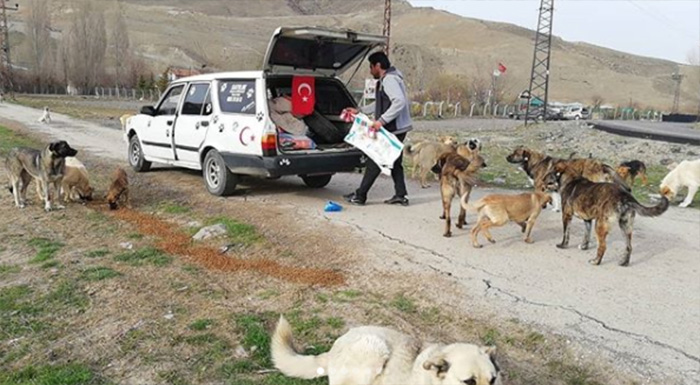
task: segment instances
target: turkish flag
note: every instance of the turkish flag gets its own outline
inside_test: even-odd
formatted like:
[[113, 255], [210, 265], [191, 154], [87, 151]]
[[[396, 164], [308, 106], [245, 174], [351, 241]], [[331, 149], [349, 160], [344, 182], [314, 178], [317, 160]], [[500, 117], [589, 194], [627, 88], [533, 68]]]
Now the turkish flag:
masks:
[[315, 104], [315, 78], [311, 76], [294, 76], [292, 83], [292, 114], [298, 116], [306, 116], [313, 113]]
[[501, 63], [498, 63], [498, 71], [502, 73], [505, 73], [507, 68]]

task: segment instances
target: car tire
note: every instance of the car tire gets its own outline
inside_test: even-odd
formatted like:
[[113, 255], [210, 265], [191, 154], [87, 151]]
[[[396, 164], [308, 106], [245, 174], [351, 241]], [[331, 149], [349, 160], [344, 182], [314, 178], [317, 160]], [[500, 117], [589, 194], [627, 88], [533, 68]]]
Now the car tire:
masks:
[[226, 165], [224, 160], [217, 150], [211, 150], [206, 155], [202, 167], [203, 177], [205, 186], [210, 194], [217, 196], [227, 196], [233, 194], [234, 191], [238, 182], [238, 176], [230, 171]]
[[581, 117], [577, 115], [577, 116], [574, 117], [574, 120], [580, 120], [581, 118]]
[[149, 171], [151, 166], [151, 162], [145, 160], [141, 144], [139, 139], [137, 135], [133, 135], [129, 140], [128, 151], [128, 160], [130, 165], [134, 171], [139, 172], [144, 172]]
[[301, 177], [303, 181], [308, 187], [313, 188], [323, 188], [327, 186], [330, 182], [332, 178], [333, 174], [328, 174], [326, 175], [312, 175], [314, 176], [302, 175]]

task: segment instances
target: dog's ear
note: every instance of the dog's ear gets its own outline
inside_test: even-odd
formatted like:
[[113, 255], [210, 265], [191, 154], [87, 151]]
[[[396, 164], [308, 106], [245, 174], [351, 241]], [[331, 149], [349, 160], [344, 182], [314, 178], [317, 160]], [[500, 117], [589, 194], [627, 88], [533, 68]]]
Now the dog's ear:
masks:
[[60, 142], [53, 142], [49, 144], [49, 150], [53, 153], [57, 152], [60, 147]]
[[442, 380], [450, 367], [450, 363], [446, 361], [445, 356], [441, 353], [437, 353], [423, 363], [423, 368], [428, 371], [434, 371], [436, 376]]

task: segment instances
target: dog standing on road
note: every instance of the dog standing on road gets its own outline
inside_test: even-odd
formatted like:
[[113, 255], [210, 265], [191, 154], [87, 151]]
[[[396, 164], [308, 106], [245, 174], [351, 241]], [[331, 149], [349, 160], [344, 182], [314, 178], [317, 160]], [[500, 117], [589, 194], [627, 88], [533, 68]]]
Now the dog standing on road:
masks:
[[464, 343], [454, 343], [448, 345], [424, 342], [416, 338], [385, 327], [367, 326], [352, 328], [334, 342], [330, 351], [315, 356], [298, 354], [293, 345], [292, 327], [281, 316], [271, 340], [271, 355], [275, 367], [286, 376], [305, 379], [328, 377], [330, 385], [462, 385], [466, 384], [479, 385], [495, 385], [499, 378], [499, 369], [494, 360], [495, 348]]
[[117, 168], [112, 176], [112, 183], [107, 194], [107, 200], [110, 210], [114, 210], [119, 208], [120, 202], [123, 202], [129, 209], [130, 207], [128, 179], [126, 172], [121, 168]]
[[405, 146], [404, 149], [404, 155], [410, 159], [413, 167], [412, 172], [412, 178], [416, 178], [416, 174], [420, 175], [421, 188], [427, 188], [431, 186], [426, 182], [431, 169], [437, 160], [442, 154], [454, 151], [457, 145], [456, 139], [451, 136], [444, 136], [439, 138], [438, 142], [427, 141]]
[[38, 119], [38, 122], [43, 123], [50, 124], [52, 119], [51, 118], [50, 111], [48, 106], [45, 106], [43, 110], [42, 116]]
[[660, 194], [672, 200], [680, 191], [684, 187], [688, 187], [688, 194], [679, 207], [685, 208], [691, 204], [696, 193], [700, 185], [700, 159], [690, 161], [684, 160], [665, 176], [660, 185]]
[[[476, 173], [482, 168], [486, 167], [486, 161], [477, 153], [473, 153], [465, 146], [461, 146], [455, 152], [447, 153], [441, 156], [433, 167], [432, 171], [440, 175], [440, 188], [443, 210], [440, 218], [445, 220], [445, 230], [443, 234], [446, 238], [451, 236], [451, 206], [455, 195], [459, 196], [463, 202], [467, 203], [476, 177]], [[466, 223], [466, 210], [461, 206], [456, 226], [461, 229]], [[472, 159], [469, 159], [463, 155], [468, 155]]]
[[606, 250], [606, 239], [609, 232], [610, 220], [617, 219], [620, 228], [625, 235], [626, 245], [626, 251], [619, 266], [628, 266], [632, 250], [632, 240], [633, 224], [636, 213], [652, 217], [661, 215], [668, 209], [669, 201], [664, 195], [656, 206], [646, 207], [640, 204], [628, 190], [616, 183], [601, 183], [593, 182], [581, 176], [565, 163], [560, 163], [555, 166], [553, 171], [545, 177], [545, 182], [548, 188], [557, 188], [561, 194], [562, 200], [563, 239], [558, 248], [567, 248], [569, 243], [570, 223], [574, 215], [584, 220], [585, 224], [585, 231], [583, 241], [579, 248], [586, 251], [589, 247], [592, 223], [595, 219], [595, 228], [598, 245], [596, 258], [589, 261], [592, 265], [600, 265]]
[[478, 236], [479, 232], [483, 232], [489, 242], [496, 243], [491, 235], [489, 229], [490, 227], [501, 226], [505, 225], [509, 220], [519, 224], [525, 235], [524, 241], [527, 243], [533, 243], [531, 236], [531, 232], [536, 220], [547, 203], [551, 203], [552, 199], [551, 196], [543, 191], [538, 191], [533, 193], [524, 193], [516, 195], [493, 194], [485, 196], [473, 204], [469, 204], [462, 200], [461, 204], [464, 209], [470, 208], [475, 209], [478, 213], [478, 218], [475, 225], [471, 231], [471, 239], [473, 247], [478, 248], [483, 247], [478, 242]]
[[[52, 208], [50, 185], [54, 186], [53, 197], [60, 197], [60, 190], [65, 170], [65, 158], [74, 156], [78, 153], [65, 141], [59, 141], [48, 144], [43, 151], [28, 148], [19, 147], [11, 149], [5, 160], [5, 168], [10, 180], [10, 190], [13, 194], [16, 207], [25, 208], [26, 190], [32, 178], [37, 182], [37, 190], [45, 202], [44, 207], [48, 213]], [[65, 208], [59, 204], [57, 208]]]

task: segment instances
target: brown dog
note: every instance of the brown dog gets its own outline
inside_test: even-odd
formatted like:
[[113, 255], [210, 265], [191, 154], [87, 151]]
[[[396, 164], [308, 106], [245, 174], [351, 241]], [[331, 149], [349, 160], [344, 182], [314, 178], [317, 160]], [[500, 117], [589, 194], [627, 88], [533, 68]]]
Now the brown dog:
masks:
[[[450, 215], [451, 205], [455, 195], [459, 195], [464, 203], [468, 202], [469, 196], [476, 178], [476, 174], [479, 169], [486, 167], [485, 161], [480, 155], [472, 153], [472, 159], [469, 159], [459, 154], [460, 149], [454, 152], [443, 154], [432, 169], [432, 171], [440, 175], [440, 187], [443, 209], [442, 215], [440, 218], [445, 220], [445, 230], [443, 235], [446, 237], [451, 237], [451, 217]], [[456, 226], [461, 229], [466, 223], [466, 210], [460, 206], [460, 211]], [[465, 153], [464, 148], [460, 152]]]
[[636, 160], [621, 163], [616, 170], [618, 174], [630, 187], [634, 185], [634, 181], [638, 175], [641, 179], [643, 185], [648, 185], [648, 180], [646, 174], [646, 166], [642, 161]]
[[595, 225], [596, 235], [598, 243], [597, 256], [588, 262], [595, 265], [600, 265], [606, 249], [606, 238], [609, 231], [610, 219], [617, 218], [626, 240], [626, 251], [620, 264], [625, 267], [629, 264], [632, 248], [631, 242], [634, 218], [636, 213], [646, 216], [658, 216], [665, 212], [669, 205], [668, 199], [664, 196], [657, 205], [652, 207], [642, 206], [632, 195], [628, 190], [615, 183], [601, 183], [593, 182], [580, 176], [578, 171], [564, 163], [560, 163], [554, 166], [554, 171], [547, 175], [546, 180], [547, 186], [555, 186], [560, 192], [562, 199], [563, 238], [561, 243], [556, 246], [560, 248], [568, 248], [570, 228], [569, 226], [574, 214], [585, 221], [585, 234], [580, 249], [587, 250], [589, 246], [592, 221], [596, 221]]
[[496, 243], [489, 231], [489, 227], [503, 226], [510, 220], [520, 225], [522, 230], [525, 234], [524, 241], [527, 243], [533, 243], [531, 236], [531, 232], [536, 220], [547, 203], [551, 203], [552, 199], [550, 195], [542, 191], [538, 191], [533, 193], [525, 193], [514, 195], [492, 194], [482, 198], [471, 205], [462, 200], [462, 207], [466, 209], [469, 207], [476, 210], [478, 214], [477, 222], [471, 231], [471, 237], [472, 245], [476, 248], [482, 248], [477, 239], [479, 232], [483, 232], [489, 242]]
[[63, 200], [75, 202], [82, 201], [91, 201], [94, 190], [90, 185], [87, 170], [83, 164], [76, 157], [67, 157], [65, 161], [65, 169], [61, 187], [61, 191], [63, 195]]
[[107, 194], [107, 201], [111, 210], [116, 210], [119, 206], [119, 202], [123, 200], [124, 204], [129, 208], [131, 208], [129, 197], [128, 177], [123, 168], [117, 168], [112, 176], [112, 183]]

